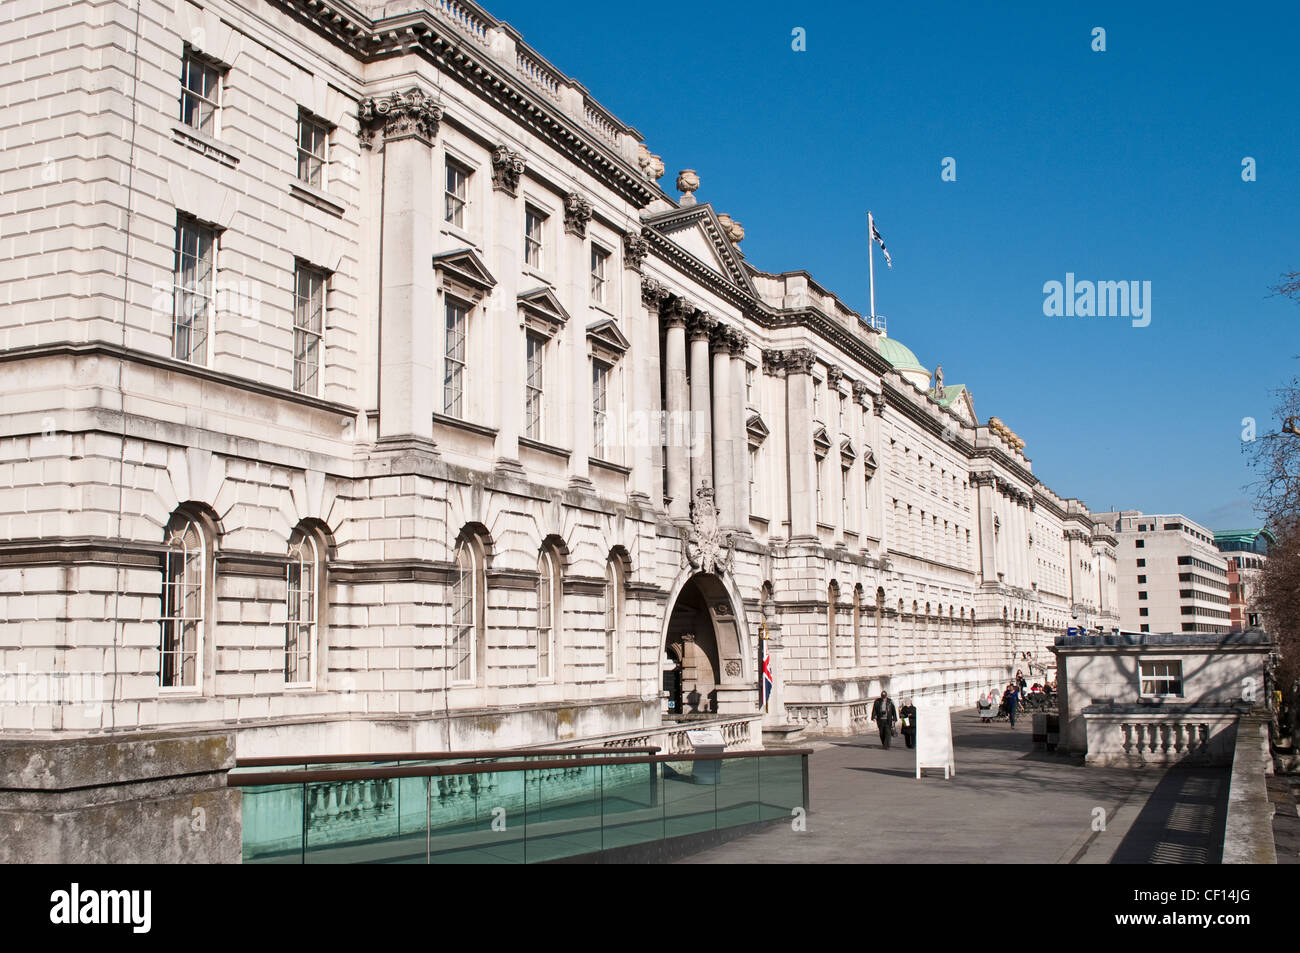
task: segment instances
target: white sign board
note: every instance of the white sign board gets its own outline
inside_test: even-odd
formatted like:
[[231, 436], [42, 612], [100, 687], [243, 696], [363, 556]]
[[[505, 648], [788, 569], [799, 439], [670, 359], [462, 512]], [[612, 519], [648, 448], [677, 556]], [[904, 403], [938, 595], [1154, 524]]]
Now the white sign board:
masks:
[[920, 779], [923, 768], [943, 768], [945, 780], [955, 774], [955, 762], [950, 711], [946, 703], [941, 700], [922, 701], [917, 705], [916, 758], [916, 777]]
[[720, 730], [712, 729], [694, 729], [686, 732], [689, 741], [695, 749], [711, 749], [716, 748], [719, 752], [725, 748], [725, 741]]

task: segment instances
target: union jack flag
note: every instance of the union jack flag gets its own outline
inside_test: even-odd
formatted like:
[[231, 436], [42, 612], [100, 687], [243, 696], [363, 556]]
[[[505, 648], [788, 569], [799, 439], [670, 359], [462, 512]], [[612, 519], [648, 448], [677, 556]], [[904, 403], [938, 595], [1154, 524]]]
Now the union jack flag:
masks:
[[772, 691], [773, 683], [770, 654], [767, 649], [766, 644], [766, 639], [764, 639], [762, 666], [763, 690], [763, 705], [765, 710], [766, 708]]

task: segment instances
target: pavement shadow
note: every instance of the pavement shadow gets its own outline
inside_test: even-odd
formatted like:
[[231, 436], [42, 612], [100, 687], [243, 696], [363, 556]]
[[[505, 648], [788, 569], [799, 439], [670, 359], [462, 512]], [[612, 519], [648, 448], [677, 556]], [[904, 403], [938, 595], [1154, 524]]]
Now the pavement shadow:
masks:
[[843, 766], [847, 770], [882, 775], [910, 778], [915, 778], [915, 769], [904, 770], [900, 769], [880, 768], [876, 768], [857, 766]]
[[1228, 801], [1229, 773], [1227, 769], [1173, 766], [1156, 786], [1130, 829], [1112, 855], [1111, 864], [1195, 863], [1204, 864], [1221, 864]]

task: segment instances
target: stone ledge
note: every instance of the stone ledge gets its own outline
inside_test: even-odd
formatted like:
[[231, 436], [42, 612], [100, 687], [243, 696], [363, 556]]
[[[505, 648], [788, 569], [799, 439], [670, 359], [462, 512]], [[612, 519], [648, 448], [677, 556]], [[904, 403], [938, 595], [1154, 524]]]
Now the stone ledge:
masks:
[[1257, 714], [1241, 716], [1237, 726], [1228, 796], [1227, 816], [1224, 833], [1222, 864], [1276, 864], [1277, 860], [1272, 821], [1274, 809], [1268, 795], [1266, 776], [1271, 771], [1266, 718]]
[[116, 785], [229, 771], [235, 760], [235, 741], [233, 733], [217, 732], [180, 734], [169, 732], [142, 734], [118, 734], [62, 740], [0, 741], [0, 774], [7, 792], [26, 791], [60, 792], [107, 785]]

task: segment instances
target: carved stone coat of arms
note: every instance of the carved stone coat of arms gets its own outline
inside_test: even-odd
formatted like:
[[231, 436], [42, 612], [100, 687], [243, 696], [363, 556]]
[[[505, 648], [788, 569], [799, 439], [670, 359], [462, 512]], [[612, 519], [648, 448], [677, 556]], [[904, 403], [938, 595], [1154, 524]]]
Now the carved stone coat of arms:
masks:
[[684, 532], [683, 568], [690, 567], [701, 572], [720, 574], [730, 571], [733, 562], [735, 542], [733, 534], [724, 532], [719, 525], [713, 488], [705, 481], [696, 490], [691, 514], [692, 526]]

